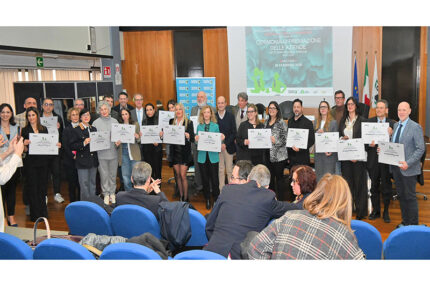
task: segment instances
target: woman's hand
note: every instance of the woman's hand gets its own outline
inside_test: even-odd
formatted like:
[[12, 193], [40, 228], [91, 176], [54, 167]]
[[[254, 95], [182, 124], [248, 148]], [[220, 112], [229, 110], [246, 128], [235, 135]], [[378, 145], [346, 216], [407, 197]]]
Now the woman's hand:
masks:
[[0, 133], [0, 147], [2, 147], [5, 143], [6, 145], [7, 140], [5, 140], [5, 139]]
[[272, 144], [275, 144], [275, 137], [273, 136], [270, 137], [271, 139]]
[[244, 140], [244, 145], [247, 145], [245, 146], [249, 145], [249, 140], [247, 139]]
[[90, 143], [91, 139], [92, 138], [86, 138], [84, 141], [84, 146], [88, 145]]
[[115, 143], [116, 147], [118, 147], [121, 143], [121, 141], [119, 140], [116, 142]]
[[164, 134], [163, 131], [162, 132], [161, 130], [159, 134], [160, 138], [162, 138]]
[[319, 133], [324, 133], [323, 129], [320, 129], [316, 132]]
[[190, 134], [187, 132], [185, 132], [185, 138], [188, 139], [190, 138]]
[[325, 152], [326, 156], [331, 156], [332, 154], [332, 152]]
[[[141, 135], [137, 133], [134, 134], [134, 135], [136, 139], [139, 139]], [[140, 131], [140, 133], [141, 133], [141, 132]]]
[[196, 135], [195, 138], [196, 143], [199, 139], [199, 135]]
[[158, 146], [158, 143], [154, 142], [156, 143], [153, 143], [154, 146]]
[[341, 140], [348, 140], [349, 138], [349, 137], [345, 135], [345, 136], [342, 137]]
[[298, 152], [300, 149], [295, 146], [292, 146], [292, 149], [296, 152]]
[[24, 141], [24, 145], [27, 146], [32, 142], [28, 139], [25, 139]]
[[221, 140], [224, 140], [225, 138], [225, 136], [222, 132], [221, 134]]
[[57, 144], [56, 144], [59, 149], [60, 149], [62, 145], [61, 144], [59, 141]]

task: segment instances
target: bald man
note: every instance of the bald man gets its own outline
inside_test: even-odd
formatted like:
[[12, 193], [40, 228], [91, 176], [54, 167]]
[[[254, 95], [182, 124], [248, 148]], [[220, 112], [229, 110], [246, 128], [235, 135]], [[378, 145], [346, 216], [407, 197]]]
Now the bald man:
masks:
[[236, 124], [234, 115], [226, 110], [226, 98], [220, 95], [217, 99], [217, 111], [216, 116], [219, 127], [220, 133], [224, 134], [225, 138], [222, 143], [221, 147], [221, 151], [219, 155], [219, 185], [220, 193], [225, 184], [225, 173], [229, 181], [232, 175], [233, 165], [233, 157], [236, 151], [235, 140], [237, 132], [236, 128]]
[[416, 191], [417, 175], [419, 175], [421, 171], [420, 160], [425, 151], [425, 147], [422, 127], [411, 119], [409, 117], [411, 110], [410, 104], [407, 102], [401, 102], [398, 106], [398, 112], [399, 122], [395, 123], [393, 128], [394, 132], [391, 138], [391, 142], [403, 144], [404, 145], [405, 161], [400, 161], [398, 166], [391, 166], [391, 168], [395, 182], [396, 188], [399, 198], [402, 218], [402, 222], [397, 227], [412, 225], [418, 225], [418, 205], [416, 197]]
[[[26, 123], [25, 112], [27, 111], [25, 111], [21, 113], [16, 115], [15, 118], [16, 122], [18, 123], [21, 128], [21, 129], [25, 127]], [[23, 105], [25, 110], [30, 107], [34, 107], [37, 108], [37, 103], [36, 99], [32, 97], [27, 97], [29, 98], [26, 98]]]

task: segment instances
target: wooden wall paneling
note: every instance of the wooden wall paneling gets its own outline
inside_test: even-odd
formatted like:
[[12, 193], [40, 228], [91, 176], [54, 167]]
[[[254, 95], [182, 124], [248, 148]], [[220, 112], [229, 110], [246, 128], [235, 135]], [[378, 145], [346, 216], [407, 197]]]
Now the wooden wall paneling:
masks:
[[229, 72], [228, 53], [227, 32], [226, 28], [222, 28], [218, 29], [204, 29], [203, 32], [204, 73], [205, 77], [216, 77], [216, 96], [225, 96], [228, 105], [230, 97], [229, 90]]
[[418, 112], [418, 122], [422, 127], [425, 131], [426, 119], [426, 99], [427, 91], [426, 93], [427, 85], [427, 55], [428, 57], [427, 48], [427, 33], [428, 27], [421, 27], [420, 44], [420, 75], [419, 73], [420, 80], [419, 89]]
[[173, 36], [172, 31], [144, 31], [142, 32], [124, 32], [124, 48], [123, 75], [124, 79], [123, 86], [132, 97], [135, 93], [141, 93], [144, 97], [144, 104], [151, 102], [155, 105], [157, 100], [161, 101], [165, 108], [168, 100], [172, 99], [176, 99], [175, 78], [173, 52]]
[[[382, 82], [381, 78], [382, 64], [382, 27], [365, 27], [354, 27], [353, 30], [352, 59], [351, 67], [352, 71], [352, 78], [351, 83], [353, 88], [354, 64], [354, 59], [356, 56], [357, 62], [357, 74], [359, 94], [360, 102], [363, 102], [362, 96], [363, 92], [364, 76], [366, 60], [366, 54], [368, 61], [369, 83], [369, 91], [371, 95], [373, 92], [373, 79], [375, 59], [376, 54], [378, 64], [379, 98], [381, 98], [381, 88]], [[369, 117], [375, 116], [375, 111], [372, 107], [369, 112]]]

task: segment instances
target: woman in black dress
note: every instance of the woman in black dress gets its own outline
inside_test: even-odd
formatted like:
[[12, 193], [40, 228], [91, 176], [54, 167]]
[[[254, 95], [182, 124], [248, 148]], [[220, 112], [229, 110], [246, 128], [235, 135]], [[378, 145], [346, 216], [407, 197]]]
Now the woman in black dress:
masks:
[[[348, 183], [351, 191], [356, 213], [356, 219], [360, 220], [366, 217], [368, 213], [367, 196], [368, 191], [367, 182], [366, 161], [350, 160], [352, 161], [341, 161], [341, 169], [342, 175]], [[345, 104], [345, 112], [339, 124], [339, 134], [342, 140], [347, 140], [355, 138], [361, 138], [361, 123], [366, 121], [366, 119], [360, 115], [360, 111], [358, 107], [358, 102], [354, 97], [349, 97]]]
[[[151, 144], [142, 144], [143, 152], [143, 157], [145, 161], [151, 165], [152, 169], [152, 178], [161, 180], [162, 160], [162, 144], [156, 143]], [[146, 117], [143, 121], [143, 125], [158, 125], [158, 116], [156, 113], [155, 107], [152, 103], [148, 103], [145, 107], [145, 111]]]
[[250, 160], [253, 165], [263, 164], [264, 149], [249, 149], [248, 130], [251, 129], [259, 129], [264, 128], [264, 125], [259, 121], [257, 112], [258, 110], [254, 104], [250, 104], [247, 109], [248, 120], [241, 123], [238, 130], [237, 135], [236, 141], [238, 145], [242, 152], [237, 152], [238, 156], [237, 157], [237, 161], [242, 160]]
[[[177, 103], [175, 106], [175, 118], [171, 120], [171, 125], [184, 126], [185, 128], [185, 145], [170, 144], [169, 161], [172, 165], [174, 169], [175, 177], [179, 190], [181, 201], [188, 201], [188, 184], [186, 175], [188, 168], [193, 161], [191, 150], [191, 143], [194, 142], [194, 131], [193, 122], [187, 118], [185, 113], [185, 109], [182, 103]], [[163, 131], [159, 134], [163, 137]]]

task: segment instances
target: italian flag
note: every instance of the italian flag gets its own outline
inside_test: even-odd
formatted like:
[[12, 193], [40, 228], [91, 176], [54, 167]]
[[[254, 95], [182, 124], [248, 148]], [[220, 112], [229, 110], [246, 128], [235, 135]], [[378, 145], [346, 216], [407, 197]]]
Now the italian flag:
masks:
[[363, 95], [362, 99], [366, 105], [370, 106], [371, 104], [369, 89], [369, 83], [368, 68], [368, 64], [367, 55], [366, 58], [366, 62], [364, 80]]

